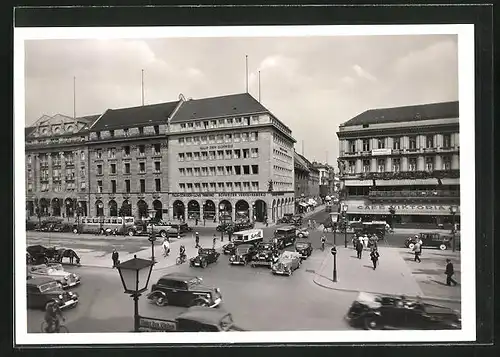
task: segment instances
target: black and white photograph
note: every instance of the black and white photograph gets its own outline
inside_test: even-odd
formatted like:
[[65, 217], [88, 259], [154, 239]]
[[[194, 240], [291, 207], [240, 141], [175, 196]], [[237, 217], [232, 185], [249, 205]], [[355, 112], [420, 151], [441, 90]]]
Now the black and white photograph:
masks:
[[292, 342], [402, 342], [474, 341], [476, 337], [475, 269], [474, 84], [474, 25], [326, 26], [54, 28], [16, 28], [14, 33], [15, 147], [15, 294], [15, 341], [24, 344], [139, 343]]

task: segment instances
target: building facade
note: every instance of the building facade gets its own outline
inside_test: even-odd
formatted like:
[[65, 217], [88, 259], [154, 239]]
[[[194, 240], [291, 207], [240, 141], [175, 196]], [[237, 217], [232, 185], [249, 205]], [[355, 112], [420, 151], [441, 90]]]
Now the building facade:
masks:
[[318, 170], [319, 174], [319, 195], [323, 200], [327, 196], [332, 196], [335, 192], [335, 181], [334, 179], [335, 175], [333, 167], [326, 164], [316, 163], [318, 162], [312, 162], [313, 166]]
[[289, 129], [248, 93], [228, 96], [185, 101], [171, 119], [168, 127], [169, 155], [168, 169], [169, 173], [170, 218], [202, 218], [218, 220], [222, 216], [230, 215], [233, 219], [246, 218], [262, 222], [266, 217], [272, 222], [286, 214], [293, 212], [294, 203], [293, 146], [295, 142]]
[[309, 197], [309, 175], [310, 171], [306, 161], [298, 153], [294, 151], [294, 165], [295, 187], [295, 196], [297, 200], [305, 197]]
[[[394, 219], [396, 223], [405, 224], [418, 223], [432, 226], [449, 222], [451, 218], [450, 207], [455, 206], [459, 214], [460, 193], [459, 172], [459, 122], [458, 101], [404, 107], [369, 110], [340, 125], [338, 134], [340, 149], [339, 163], [340, 177], [345, 194], [343, 198], [348, 207], [347, 212], [349, 219]], [[393, 217], [388, 213], [391, 207], [396, 211]]]

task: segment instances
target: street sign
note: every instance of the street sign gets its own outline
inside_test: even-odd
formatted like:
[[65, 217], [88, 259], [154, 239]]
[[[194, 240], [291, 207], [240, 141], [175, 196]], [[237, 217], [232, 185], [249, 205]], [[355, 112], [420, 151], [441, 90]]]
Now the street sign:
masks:
[[175, 321], [159, 319], [155, 319], [146, 317], [139, 316], [139, 328], [141, 332], [166, 332], [175, 331], [177, 326]]
[[335, 246], [331, 248], [331, 253], [332, 255], [336, 255], [337, 253], [337, 249]]

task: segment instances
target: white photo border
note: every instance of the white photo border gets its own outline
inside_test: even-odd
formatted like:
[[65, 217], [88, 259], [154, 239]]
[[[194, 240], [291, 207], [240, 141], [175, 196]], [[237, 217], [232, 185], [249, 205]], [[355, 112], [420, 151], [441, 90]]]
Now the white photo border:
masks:
[[15, 261], [15, 272], [24, 272], [26, 242], [25, 221], [25, 200], [18, 199], [25, 196], [25, 144], [24, 137], [25, 115], [25, 55], [24, 40], [59, 39], [143, 39], [177, 37], [290, 37], [317, 36], [420, 35], [455, 34], [458, 38], [460, 157], [460, 167], [463, 174], [460, 178], [461, 226], [462, 236], [469, 238], [461, 240], [461, 297], [462, 329], [455, 331], [399, 331], [334, 331], [290, 331], [213, 333], [96, 333], [38, 334], [27, 333], [26, 286], [24, 274], [14, 274], [15, 284], [14, 342], [18, 345], [42, 345], [46, 344], [61, 345], [118, 344], [157, 344], [268, 343], [272, 344], [283, 343], [375, 343], [397, 342], [402, 343], [425, 342], [471, 342], [476, 340], [475, 251], [475, 217], [475, 171], [469, 169], [475, 168], [474, 49], [474, 25], [470, 24], [428, 25], [283, 26], [232, 26], [210, 27], [112, 27], [14, 28], [14, 173], [15, 239], [14, 243]]

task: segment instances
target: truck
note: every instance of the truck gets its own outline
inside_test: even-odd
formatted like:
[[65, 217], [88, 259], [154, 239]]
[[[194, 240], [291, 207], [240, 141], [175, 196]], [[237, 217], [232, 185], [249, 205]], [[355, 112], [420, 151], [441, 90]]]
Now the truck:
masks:
[[249, 229], [251, 230], [246, 230], [237, 232], [233, 234], [232, 242], [236, 245], [245, 244], [251, 244], [256, 245], [261, 242], [263, 241], [264, 237], [263, 229]]

